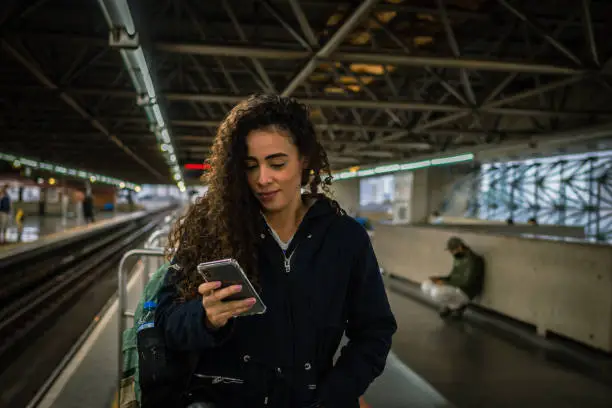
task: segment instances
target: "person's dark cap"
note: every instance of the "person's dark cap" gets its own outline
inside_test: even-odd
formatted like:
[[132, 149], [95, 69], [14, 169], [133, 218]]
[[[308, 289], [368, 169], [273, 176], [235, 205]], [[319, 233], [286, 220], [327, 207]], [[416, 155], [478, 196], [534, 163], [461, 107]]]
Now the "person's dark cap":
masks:
[[464, 243], [460, 238], [456, 237], [451, 237], [447, 242], [446, 249], [450, 251], [453, 250], [459, 249], [461, 247], [466, 245]]

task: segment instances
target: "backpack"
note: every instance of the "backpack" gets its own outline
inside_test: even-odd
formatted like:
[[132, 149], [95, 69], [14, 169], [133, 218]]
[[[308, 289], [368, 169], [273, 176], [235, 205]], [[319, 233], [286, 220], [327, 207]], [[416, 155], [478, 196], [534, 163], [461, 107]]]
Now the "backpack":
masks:
[[119, 408], [142, 408], [162, 406], [167, 407], [180, 404], [180, 394], [186, 390], [186, 380], [190, 378], [197, 362], [197, 355], [191, 355], [187, 356], [172, 352], [165, 348], [163, 334], [158, 329], [152, 332], [148, 329], [146, 336], [138, 333], [137, 323], [144, 314], [144, 305], [148, 302], [157, 302], [159, 292], [164, 282], [167, 272], [171, 268], [170, 263], [164, 263], [150, 278], [134, 312], [134, 325], [123, 332], [122, 349], [123, 360], [122, 375], [119, 394]]
[[165, 263], [150, 277], [149, 281], [145, 287], [142, 295], [134, 312], [134, 325], [123, 332], [122, 348], [123, 362], [123, 372], [121, 380], [120, 399], [120, 408], [136, 408], [140, 406], [141, 398], [141, 394], [139, 376], [139, 364], [137, 334], [137, 323], [143, 315], [144, 311], [144, 304], [150, 301], [157, 302], [157, 294], [161, 288], [166, 274], [168, 270], [169, 263]]

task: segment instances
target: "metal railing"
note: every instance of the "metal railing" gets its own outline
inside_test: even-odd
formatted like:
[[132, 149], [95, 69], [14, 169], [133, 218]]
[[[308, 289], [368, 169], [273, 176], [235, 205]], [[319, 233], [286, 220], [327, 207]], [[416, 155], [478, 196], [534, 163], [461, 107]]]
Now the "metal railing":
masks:
[[[151, 234], [145, 243], [144, 248], [147, 249], [163, 249], [163, 244], [170, 230], [169, 226], [164, 226]], [[144, 258], [144, 271], [142, 279], [142, 286], [143, 291], [149, 281], [150, 277], [161, 265], [157, 262], [158, 260], [148, 256]]]

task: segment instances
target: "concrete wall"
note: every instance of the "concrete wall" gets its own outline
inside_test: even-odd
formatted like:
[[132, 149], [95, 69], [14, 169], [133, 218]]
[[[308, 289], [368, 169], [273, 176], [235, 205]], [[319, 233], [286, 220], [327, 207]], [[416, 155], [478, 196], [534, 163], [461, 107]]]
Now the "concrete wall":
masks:
[[606, 245], [586, 244], [530, 239], [456, 230], [440, 230], [428, 227], [402, 226], [379, 224], [376, 228], [376, 238], [373, 242], [381, 266], [387, 271], [415, 282], [420, 282], [433, 275], [447, 274], [451, 270], [452, 259], [444, 250], [446, 240], [453, 235], [459, 235], [477, 252], [484, 256], [487, 267], [484, 292], [481, 302], [482, 306], [535, 326], [540, 333], [553, 332], [605, 351], [612, 352], [612, 248]]
[[341, 206], [344, 210], [351, 214], [359, 209], [360, 187], [359, 179], [355, 178], [353, 179], [342, 180], [333, 182], [331, 189], [331, 195]]
[[427, 227], [441, 229], [454, 230], [471, 231], [475, 232], [478, 231], [492, 234], [515, 235], [527, 235], [525, 234], [540, 236], [563, 237], [582, 239], [586, 238], [585, 228], [581, 227], [557, 225], [541, 225], [533, 226], [526, 224], [505, 225], [505, 222], [488, 222], [484, 220], [481, 222], [470, 222], [474, 220], [470, 218], [458, 219], [453, 219], [457, 223], [449, 222], [448, 217], [443, 217], [443, 223], [431, 225], [427, 225]]

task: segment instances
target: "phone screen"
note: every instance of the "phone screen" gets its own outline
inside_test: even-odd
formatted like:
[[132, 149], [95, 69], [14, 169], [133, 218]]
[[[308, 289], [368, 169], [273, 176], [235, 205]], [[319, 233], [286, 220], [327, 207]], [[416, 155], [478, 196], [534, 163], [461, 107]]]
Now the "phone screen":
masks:
[[235, 285], [242, 285], [242, 290], [238, 293], [231, 295], [222, 301], [231, 301], [247, 299], [252, 297], [256, 299], [255, 305], [247, 312], [239, 316], [265, 313], [266, 307], [257, 292], [236, 260], [232, 259], [226, 259], [224, 260], [216, 261], [199, 264], [197, 270], [206, 282], [213, 282], [220, 281], [221, 285], [220, 289]]

